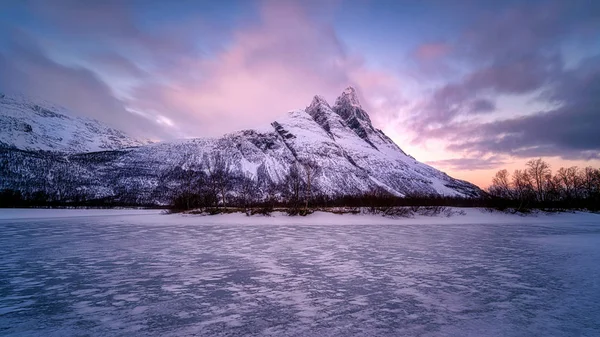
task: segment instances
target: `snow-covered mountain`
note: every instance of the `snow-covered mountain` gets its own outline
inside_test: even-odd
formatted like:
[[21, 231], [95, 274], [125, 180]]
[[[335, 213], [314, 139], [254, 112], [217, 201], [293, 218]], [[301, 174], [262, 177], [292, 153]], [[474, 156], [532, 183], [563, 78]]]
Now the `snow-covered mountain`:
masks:
[[111, 150], [127, 147], [144, 145], [150, 142], [132, 138], [121, 131], [107, 126], [93, 119], [75, 116], [65, 108], [47, 102], [33, 101], [25, 96], [0, 94], [0, 146], [17, 148], [23, 150], [41, 150], [74, 153]]
[[0, 189], [13, 188], [31, 192], [42, 187], [52, 193], [65, 185], [72, 186], [69, 190], [88, 199], [107, 198], [134, 200], [133, 203], [165, 203], [187, 184], [184, 173], [196, 170], [207, 171], [210, 160], [218, 154], [229, 164], [234, 175], [247, 177], [276, 184], [282, 182], [294, 163], [315, 165], [314, 190], [327, 195], [354, 195], [382, 189], [399, 196], [414, 194], [436, 194], [450, 196], [478, 196], [482, 191], [473, 184], [455, 179], [432, 167], [419, 162], [405, 153], [379, 129], [374, 128], [367, 112], [363, 109], [353, 88], [347, 88], [331, 107], [323, 97], [316, 96], [307, 108], [290, 112], [263, 128], [236, 132], [217, 138], [201, 138], [157, 143], [111, 151], [45, 155], [32, 151], [0, 151], [0, 160], [4, 160], [4, 169], [0, 171]]

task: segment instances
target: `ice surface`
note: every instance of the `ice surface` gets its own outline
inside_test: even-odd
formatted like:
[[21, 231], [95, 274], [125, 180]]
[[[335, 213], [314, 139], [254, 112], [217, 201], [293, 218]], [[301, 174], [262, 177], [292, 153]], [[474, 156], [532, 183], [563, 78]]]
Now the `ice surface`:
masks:
[[343, 216], [321, 213], [304, 218], [279, 216], [272, 217], [160, 215], [157, 211], [116, 210], [0, 210], [0, 335], [187, 336], [365, 336], [598, 336], [600, 331], [600, 216], [582, 213], [529, 217], [493, 214], [471, 208], [466, 215], [446, 218], [419, 217], [398, 220], [369, 216]]

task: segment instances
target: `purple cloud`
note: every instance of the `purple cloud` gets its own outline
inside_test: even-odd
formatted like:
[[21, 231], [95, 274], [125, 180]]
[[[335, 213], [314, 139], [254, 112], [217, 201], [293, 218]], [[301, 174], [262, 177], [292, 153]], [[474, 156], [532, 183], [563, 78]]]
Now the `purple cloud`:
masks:
[[600, 123], [600, 114], [598, 108], [600, 104], [600, 63], [598, 57], [586, 61], [581, 67], [571, 71], [566, 71], [561, 79], [547, 95], [554, 98], [561, 105], [557, 108], [528, 116], [497, 122], [470, 126], [479, 135], [478, 139], [466, 141], [448, 146], [453, 150], [492, 153], [504, 153], [520, 157], [543, 156], [560, 156], [566, 159], [600, 159], [600, 135], [597, 130]]
[[[457, 81], [439, 87], [421, 103], [416, 106], [410, 124], [417, 135], [413, 142], [418, 143], [434, 138], [447, 140], [449, 150], [478, 154], [506, 154], [520, 157], [541, 156], [558, 156], [571, 159], [588, 159], [599, 158], [600, 141], [593, 125], [600, 125], [600, 115], [597, 110], [600, 95], [594, 66], [600, 64], [598, 58], [591, 58], [575, 70], [565, 69], [561, 47], [566, 38], [574, 36], [582, 40], [594, 38], [589, 33], [595, 26], [600, 32], [600, 23], [597, 19], [600, 9], [598, 5], [583, 6], [577, 2], [546, 1], [541, 3], [516, 5], [492, 16], [483, 15], [479, 21], [472, 25], [454, 45], [452, 57], [455, 62], [467, 62], [472, 65], [469, 71]], [[545, 111], [483, 124], [463, 118], [459, 123], [459, 117], [495, 111], [494, 99], [501, 95], [520, 95], [543, 92], [538, 98], [542, 102], [557, 107]], [[515, 112], [520, 115], [527, 111]]]
[[147, 78], [150, 74], [146, 71], [142, 69], [136, 64], [128, 58], [116, 52], [104, 52], [90, 55], [89, 62], [101, 68], [111, 74], [139, 79]]
[[[75, 56], [69, 55], [77, 64], [77, 69], [101, 83], [100, 78], [111, 86], [98, 91], [114, 97], [104, 102], [116, 102], [111, 111], [133, 110], [153, 122], [157, 121], [167, 128], [161, 134], [170, 133], [166, 138], [186, 136], [213, 136], [243, 128], [268, 124], [288, 110], [305, 107], [316, 93], [332, 99], [346, 86], [354, 85], [367, 97], [378, 97], [374, 105], [380, 111], [390, 110], [400, 101], [398, 80], [391, 74], [369, 68], [359, 55], [350, 54], [331, 25], [322, 18], [322, 2], [265, 1], [258, 4], [258, 18], [241, 22], [235, 29], [229, 28], [227, 42], [208, 53], [202, 53], [203, 47], [198, 45], [198, 41], [206, 41], [208, 36], [220, 36], [222, 31], [197, 14], [192, 14], [186, 22], [172, 21], [158, 27], [142, 27], [135, 16], [134, 2], [117, 0], [83, 2], [72, 0], [58, 0], [51, 3], [39, 0], [26, 0], [29, 8], [40, 22], [56, 28], [63, 37], [59, 43], [70, 44]], [[75, 68], [59, 64], [60, 53], [44, 53], [52, 44], [43, 46], [38, 53], [51, 65], [43, 69], [60, 67], [65, 72]], [[40, 80], [32, 90], [26, 85], [12, 85], [13, 89], [42, 92], [53, 84]], [[42, 68], [27, 65], [21, 69], [27, 78], [48, 78], [38, 74]], [[65, 80], [60, 84], [63, 92], [75, 92], [86, 87], [68, 89], [77, 82]], [[67, 98], [50, 88], [46, 94], [61, 104]], [[77, 103], [75, 98], [69, 98], [68, 105], [87, 109], [82, 113], [91, 114], [92, 107], [84, 107]], [[14, 52], [8, 52], [6, 57], [13, 62]], [[364, 104], [368, 107], [375, 99], [365, 99]], [[112, 120], [128, 127], [128, 121]], [[327, 11], [336, 6], [330, 3], [325, 5]], [[374, 119], [379, 114], [373, 111]]]
[[[263, 4], [260, 8], [260, 20], [235, 31], [230, 44], [210, 58], [175, 64], [173, 68], [157, 70], [161, 77], [170, 79], [164, 83], [148, 82], [135, 89], [130, 104], [143, 111], [168, 111], [169, 117], [188, 134], [196, 136], [203, 135], [218, 135], [232, 130], [268, 124], [289, 110], [305, 107], [316, 93], [333, 99], [346, 85], [355, 85], [368, 97], [377, 96], [390, 97], [384, 102], [378, 102], [380, 107], [397, 96], [383, 95], [390, 90], [397, 92], [398, 85], [393, 76], [366, 67], [361, 59], [349, 54], [330, 25], [315, 19], [307, 8], [300, 3], [272, 1]], [[174, 70], [187, 72], [198, 76], [173, 76], [169, 74]]]
[[31, 96], [52, 102], [56, 102], [83, 116], [94, 118], [113, 126], [119, 127], [135, 135], [146, 135], [151, 134], [164, 135], [164, 131], [151, 121], [127, 111], [122, 102], [115, 98], [109, 87], [92, 72], [83, 68], [73, 68], [61, 65], [48, 58], [32, 39], [23, 34], [19, 34], [17, 39], [11, 43], [7, 51], [0, 53], [0, 89], [7, 92], [26, 93]]
[[473, 101], [472, 100], [471, 105], [470, 112], [474, 114], [491, 112], [495, 110], [495, 103], [487, 99], [477, 99]]
[[486, 158], [459, 158], [440, 160], [432, 161], [428, 161], [427, 164], [437, 167], [442, 167], [447, 168], [453, 170], [486, 170], [495, 168], [507, 164], [507, 161], [499, 156], [493, 156]]
[[[215, 19], [191, 9], [191, 4], [129, 1], [24, 0], [30, 19], [37, 24], [21, 27], [35, 36], [33, 47], [25, 40], [7, 45], [0, 41], [0, 86], [46, 97], [89, 116], [119, 124], [122, 129], [136, 126], [160, 137], [217, 135], [238, 129], [269, 123], [287, 110], [306, 106], [315, 93], [333, 99], [346, 85], [355, 85], [364, 96], [363, 103], [378, 126], [399, 125], [396, 136], [416, 134], [415, 143], [422, 143], [429, 139], [445, 141], [449, 150], [459, 151], [473, 158], [482, 154], [507, 154], [517, 156], [549, 154], [592, 159], [597, 149], [593, 133], [587, 127], [597, 119], [590, 108], [597, 104], [589, 90], [595, 88], [593, 65], [599, 64], [597, 59], [588, 59], [589, 66], [577, 66], [577, 52], [566, 55], [564, 43], [590, 46], [600, 28], [600, 3], [545, 0], [525, 3], [457, 2], [442, 11], [427, 4], [409, 8], [436, 13], [428, 20], [436, 20], [441, 11], [455, 21], [452, 29], [436, 34], [436, 27], [407, 39], [407, 50], [392, 45], [395, 37], [385, 33], [369, 13], [359, 13], [369, 38], [386, 39], [385, 54], [409, 56], [410, 70], [394, 73], [394, 66], [385, 65], [385, 71], [378, 68], [377, 48], [352, 49], [334, 18], [339, 13], [353, 15], [353, 3], [328, 1], [323, 11], [322, 1], [260, 1], [241, 15], [240, 8], [225, 10], [230, 14], [236, 11], [235, 21]], [[533, 96], [549, 108], [544, 111], [512, 111], [506, 116], [505, 97]], [[180, 9], [163, 14], [159, 10], [172, 7]], [[378, 13], [383, 9], [375, 1], [372, 8]], [[478, 167], [501, 162], [489, 160]], [[381, 46], [381, 41], [373, 41], [373, 46]], [[398, 10], [405, 5], [384, 10]]]

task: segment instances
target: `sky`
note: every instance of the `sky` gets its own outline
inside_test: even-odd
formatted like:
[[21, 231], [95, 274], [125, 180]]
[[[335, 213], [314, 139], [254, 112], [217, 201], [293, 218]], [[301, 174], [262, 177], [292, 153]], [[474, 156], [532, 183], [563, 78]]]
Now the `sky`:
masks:
[[3, 0], [0, 15], [0, 92], [19, 93], [61, 104], [81, 115], [95, 118], [137, 136], [158, 140], [213, 136], [268, 124], [290, 110], [306, 107], [317, 93], [332, 103], [347, 85], [355, 87], [371, 119], [407, 153], [451, 175], [487, 188], [496, 170], [522, 168], [528, 159], [542, 157], [556, 170], [562, 166], [600, 166], [600, 1], [591, 0], [490, 1], [486, 0], [317, 0], [213, 1], [191, 0], [168, 1], [142, 0]]

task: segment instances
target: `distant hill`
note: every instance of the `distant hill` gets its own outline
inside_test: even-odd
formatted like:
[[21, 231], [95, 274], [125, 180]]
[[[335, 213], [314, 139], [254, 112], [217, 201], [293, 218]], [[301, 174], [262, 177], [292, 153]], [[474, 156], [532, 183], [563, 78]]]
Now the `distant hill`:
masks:
[[0, 146], [15, 148], [23, 150], [41, 150], [74, 153], [111, 150], [127, 147], [146, 145], [149, 141], [134, 139], [122, 131], [107, 126], [96, 120], [77, 116], [65, 108], [46, 102], [34, 101], [23, 96], [0, 94]]

